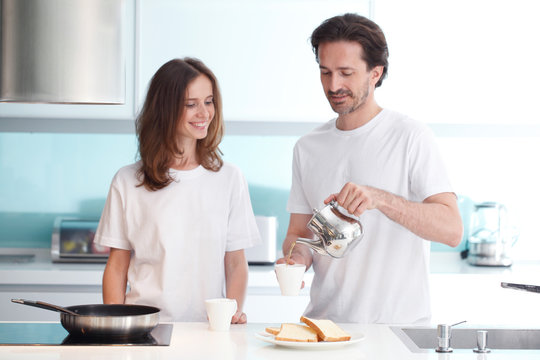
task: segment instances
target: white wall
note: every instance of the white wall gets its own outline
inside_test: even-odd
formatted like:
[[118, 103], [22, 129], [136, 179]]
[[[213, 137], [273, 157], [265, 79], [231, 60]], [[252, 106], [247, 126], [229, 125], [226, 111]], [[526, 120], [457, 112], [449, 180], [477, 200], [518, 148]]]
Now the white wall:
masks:
[[540, 245], [537, 226], [540, 211], [537, 205], [540, 201], [540, 167], [536, 158], [540, 151], [540, 110], [538, 106], [540, 75], [540, 48], [538, 44], [540, 3], [533, 0], [504, 1], [500, 0], [460, 0], [444, 1], [422, 0], [374, 0], [374, 18], [381, 26], [387, 37], [390, 53], [389, 77], [376, 93], [381, 104], [405, 113], [431, 125], [436, 134], [456, 192], [471, 197], [474, 202], [497, 201], [506, 204], [513, 222], [522, 233], [515, 247], [514, 256], [523, 259], [540, 259]]
[[430, 123], [467, 124], [540, 124], [540, 111], [537, 105], [539, 91], [537, 86], [540, 79], [540, 49], [538, 45], [540, 2], [533, 0], [504, 1], [500, 0], [406, 0], [374, 0], [374, 18], [384, 30], [390, 47], [390, 67], [388, 81], [378, 95], [389, 106], [396, 107], [413, 116]]

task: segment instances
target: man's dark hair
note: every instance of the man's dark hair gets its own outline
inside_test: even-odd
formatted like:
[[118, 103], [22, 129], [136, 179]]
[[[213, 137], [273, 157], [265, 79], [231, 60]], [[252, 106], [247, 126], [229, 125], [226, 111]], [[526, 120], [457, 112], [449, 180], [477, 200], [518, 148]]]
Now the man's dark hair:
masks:
[[318, 27], [313, 32], [311, 38], [312, 47], [318, 63], [318, 49], [320, 44], [325, 42], [348, 41], [358, 42], [362, 46], [363, 52], [363, 60], [368, 64], [368, 70], [372, 69], [376, 66], [383, 66], [383, 72], [379, 80], [375, 86], [379, 88], [387, 74], [388, 66], [388, 56], [389, 54], [386, 40], [383, 32], [376, 23], [365, 17], [356, 14], [348, 13], [327, 19]]

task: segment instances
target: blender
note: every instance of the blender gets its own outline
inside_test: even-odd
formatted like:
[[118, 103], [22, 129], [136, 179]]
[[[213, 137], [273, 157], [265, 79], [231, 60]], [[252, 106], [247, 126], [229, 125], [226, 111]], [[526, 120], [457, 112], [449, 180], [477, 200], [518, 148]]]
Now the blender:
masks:
[[467, 260], [469, 264], [479, 266], [499, 266], [508, 267], [512, 265], [512, 260], [510, 256], [510, 250], [517, 239], [517, 234], [509, 227], [506, 207], [502, 204], [495, 202], [485, 202], [474, 205], [476, 206], [472, 215], [468, 240], [468, 253]]

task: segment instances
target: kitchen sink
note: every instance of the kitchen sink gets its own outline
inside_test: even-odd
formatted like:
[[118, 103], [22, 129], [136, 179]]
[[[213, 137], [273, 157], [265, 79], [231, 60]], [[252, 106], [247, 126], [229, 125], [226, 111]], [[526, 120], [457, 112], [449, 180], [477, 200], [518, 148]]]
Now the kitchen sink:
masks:
[[[493, 351], [500, 350], [540, 350], [540, 329], [522, 329], [500, 328], [452, 328], [450, 346], [455, 350], [474, 350], [477, 346], [477, 330], [485, 330], [488, 332], [487, 339], [487, 347]], [[408, 347], [411, 352], [426, 352], [435, 351], [438, 345], [437, 328], [405, 327], [391, 327], [392, 330], [404, 344]]]

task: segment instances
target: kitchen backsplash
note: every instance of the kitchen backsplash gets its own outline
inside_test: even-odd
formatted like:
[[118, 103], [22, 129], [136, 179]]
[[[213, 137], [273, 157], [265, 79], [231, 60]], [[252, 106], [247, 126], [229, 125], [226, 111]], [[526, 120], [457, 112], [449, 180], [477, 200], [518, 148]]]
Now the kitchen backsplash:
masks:
[[[57, 216], [99, 218], [104, 204], [112, 177], [119, 168], [135, 161], [137, 149], [136, 136], [127, 134], [59, 134], [37, 133], [0, 133], [0, 247], [49, 247], [53, 222]], [[288, 215], [285, 209], [290, 184], [292, 149], [298, 137], [290, 136], [226, 136], [220, 146], [225, 161], [232, 162], [241, 168], [248, 181], [255, 215], [276, 216], [278, 221], [278, 243], [284, 238], [288, 221]]]
[[[99, 218], [101, 213], [112, 177], [119, 168], [135, 160], [137, 149], [136, 136], [127, 134], [59, 134], [37, 133], [0, 133], [0, 247], [30, 247], [49, 248], [53, 221], [58, 216], [68, 216], [92, 218]], [[245, 136], [225, 136], [221, 146], [225, 160], [233, 163], [241, 168], [249, 184], [251, 198], [255, 215], [276, 216], [278, 221], [277, 240], [279, 249], [285, 236], [289, 217], [286, 208], [291, 176], [292, 151], [298, 136]], [[458, 251], [445, 246], [434, 244], [431, 249], [439, 251]], [[466, 198], [462, 198], [461, 203], [467, 205]]]

